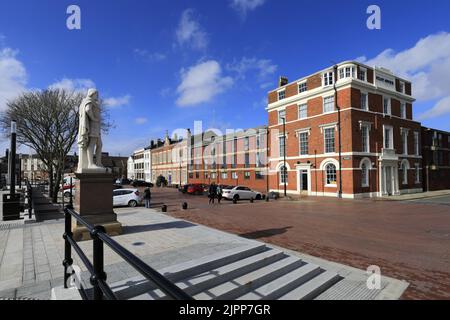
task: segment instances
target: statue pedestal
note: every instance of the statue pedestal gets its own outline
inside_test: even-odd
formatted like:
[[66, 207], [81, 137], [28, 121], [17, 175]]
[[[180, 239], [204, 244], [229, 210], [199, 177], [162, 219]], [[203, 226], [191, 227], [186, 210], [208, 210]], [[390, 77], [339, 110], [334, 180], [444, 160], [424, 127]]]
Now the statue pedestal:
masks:
[[[113, 177], [111, 173], [95, 172], [91, 173], [76, 173], [75, 191], [74, 204], [74, 208], [77, 213], [91, 225], [102, 225], [106, 230], [107, 234], [112, 236], [122, 234], [122, 227], [121, 223], [117, 221], [117, 216], [113, 209]], [[91, 240], [88, 230], [74, 219], [72, 226], [73, 237], [76, 241]]]

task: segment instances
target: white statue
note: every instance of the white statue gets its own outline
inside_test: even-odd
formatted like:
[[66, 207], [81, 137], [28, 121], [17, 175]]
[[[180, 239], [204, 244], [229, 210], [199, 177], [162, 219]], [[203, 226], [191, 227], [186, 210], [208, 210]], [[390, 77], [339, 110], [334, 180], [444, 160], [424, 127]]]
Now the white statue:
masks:
[[[83, 99], [79, 108], [79, 126], [78, 135], [79, 157], [77, 173], [95, 172], [105, 172], [106, 170], [101, 163], [102, 148], [101, 131], [101, 113], [99, 101], [98, 92], [96, 89], [89, 89], [86, 97]], [[94, 153], [96, 161], [94, 163]]]

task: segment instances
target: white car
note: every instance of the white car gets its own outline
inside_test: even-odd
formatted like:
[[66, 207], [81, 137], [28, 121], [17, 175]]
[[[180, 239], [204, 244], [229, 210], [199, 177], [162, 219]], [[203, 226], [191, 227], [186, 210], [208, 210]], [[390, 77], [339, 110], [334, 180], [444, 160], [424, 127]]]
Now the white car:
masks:
[[247, 187], [243, 186], [237, 186], [229, 189], [225, 187], [222, 191], [222, 195], [225, 199], [232, 200], [236, 199], [237, 200], [248, 200], [253, 199], [258, 200], [262, 199], [262, 195], [260, 192], [254, 191]]
[[126, 206], [135, 207], [141, 204], [142, 202], [141, 196], [138, 190], [139, 189], [115, 189], [117, 190], [113, 190], [113, 206]]

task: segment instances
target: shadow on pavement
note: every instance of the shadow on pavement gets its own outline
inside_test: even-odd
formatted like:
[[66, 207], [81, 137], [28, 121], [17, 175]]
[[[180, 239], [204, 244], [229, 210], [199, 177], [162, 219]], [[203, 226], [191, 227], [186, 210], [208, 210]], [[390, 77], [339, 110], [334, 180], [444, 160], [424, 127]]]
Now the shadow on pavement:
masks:
[[142, 232], [153, 231], [161, 230], [165, 229], [184, 228], [191, 227], [195, 226], [195, 224], [184, 221], [176, 221], [172, 222], [164, 223], [145, 225], [127, 226], [123, 226], [123, 234], [129, 234]]
[[255, 239], [269, 237], [285, 233], [288, 229], [292, 228], [292, 226], [288, 226], [288, 227], [259, 230], [254, 232], [239, 234], [239, 236], [250, 239]]

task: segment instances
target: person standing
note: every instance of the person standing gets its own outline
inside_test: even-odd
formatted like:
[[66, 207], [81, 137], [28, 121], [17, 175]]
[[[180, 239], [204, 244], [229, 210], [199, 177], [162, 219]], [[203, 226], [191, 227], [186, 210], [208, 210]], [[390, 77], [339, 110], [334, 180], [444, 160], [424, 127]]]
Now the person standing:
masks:
[[215, 184], [214, 182], [210, 185], [209, 190], [209, 204], [214, 204], [217, 189]]
[[144, 196], [145, 208], [150, 208], [151, 194], [150, 188], [146, 188], [144, 191]]
[[218, 202], [220, 205], [220, 203], [222, 199], [222, 188], [219, 184], [217, 187], [217, 196]]

